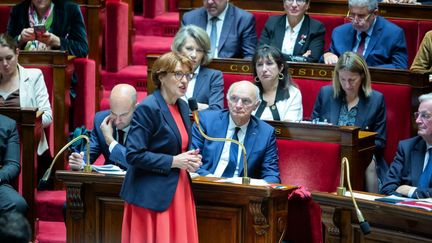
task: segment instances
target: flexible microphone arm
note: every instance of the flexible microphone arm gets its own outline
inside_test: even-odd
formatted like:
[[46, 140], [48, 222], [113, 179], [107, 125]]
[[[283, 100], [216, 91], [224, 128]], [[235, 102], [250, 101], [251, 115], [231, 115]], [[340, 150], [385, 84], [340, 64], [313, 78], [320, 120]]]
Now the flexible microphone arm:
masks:
[[351, 185], [350, 181], [349, 162], [347, 158], [343, 156], [341, 163], [340, 185], [337, 189], [337, 195], [341, 196], [345, 196], [346, 189], [344, 186], [344, 168], [346, 168], [347, 180], [348, 188], [350, 192], [351, 197], [356, 213], [360, 226], [360, 228], [364, 235], [366, 235], [370, 233], [370, 227], [368, 223], [364, 218], [364, 217], [357, 204], [355, 198], [353, 194]]
[[241, 147], [243, 156], [243, 172], [244, 174], [242, 178], [242, 184], [250, 184], [250, 178], [248, 177], [247, 156], [246, 149], [243, 144], [236, 140], [228, 138], [219, 138], [211, 137], [207, 135], [202, 131], [199, 120], [198, 111], [198, 106], [196, 100], [193, 98], [189, 98], [188, 101], [189, 106], [192, 112], [193, 117], [198, 129], [200, 133], [204, 138], [208, 140], [215, 141], [226, 142], [226, 141], [234, 143], [238, 145]]
[[80, 135], [73, 139], [69, 142], [63, 147], [61, 149], [56, 155], [53, 160], [50, 166], [47, 170], [42, 178], [39, 183], [39, 185], [43, 184], [47, 182], [50, 176], [52, 168], [56, 161], [59, 156], [72, 144], [80, 139], [85, 139], [86, 141], [86, 164], [84, 167], [84, 172], [91, 172], [92, 170], [90, 163], [90, 141], [87, 135]]

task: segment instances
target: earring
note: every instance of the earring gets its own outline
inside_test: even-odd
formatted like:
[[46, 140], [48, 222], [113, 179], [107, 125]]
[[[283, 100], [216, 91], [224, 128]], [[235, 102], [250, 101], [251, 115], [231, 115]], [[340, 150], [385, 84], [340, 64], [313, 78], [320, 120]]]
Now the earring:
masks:
[[255, 82], [258, 83], [261, 81], [259, 79], [257, 75], [254, 79]]
[[278, 75], [278, 79], [281, 80], [285, 79], [284, 78], [284, 74], [280, 72]]

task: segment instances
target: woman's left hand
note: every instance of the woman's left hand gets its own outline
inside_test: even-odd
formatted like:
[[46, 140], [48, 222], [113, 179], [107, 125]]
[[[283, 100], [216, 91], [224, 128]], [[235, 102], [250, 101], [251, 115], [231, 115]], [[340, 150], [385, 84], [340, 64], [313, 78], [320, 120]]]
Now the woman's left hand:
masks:
[[199, 168], [202, 164], [201, 160], [202, 156], [199, 154], [199, 150], [192, 150], [185, 152], [175, 156], [173, 158], [172, 168], [178, 168], [187, 170], [189, 172], [194, 172], [199, 169]]

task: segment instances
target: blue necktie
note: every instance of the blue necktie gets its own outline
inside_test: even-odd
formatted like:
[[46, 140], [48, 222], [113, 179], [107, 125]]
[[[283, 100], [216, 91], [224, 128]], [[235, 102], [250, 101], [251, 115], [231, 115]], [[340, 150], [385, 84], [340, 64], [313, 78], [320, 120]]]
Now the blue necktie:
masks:
[[428, 162], [426, 166], [419, 179], [419, 181], [417, 187], [421, 189], [424, 188], [429, 188], [430, 183], [431, 179], [432, 171], [432, 148], [429, 148], [428, 151], [429, 155]]
[[[223, 177], [233, 177], [234, 175], [235, 170], [237, 166], [238, 152], [238, 145], [234, 143], [231, 142], [230, 149], [230, 154], [228, 164], [222, 176]], [[240, 127], [236, 127], [234, 133], [232, 137], [233, 140], [237, 140], [238, 142], [238, 133], [240, 129]]]
[[210, 35], [211, 49], [211, 57], [215, 57], [216, 51], [216, 45], [218, 37], [217, 36], [217, 31], [216, 22], [219, 20], [218, 17], [212, 17], [211, 20], [211, 31]]

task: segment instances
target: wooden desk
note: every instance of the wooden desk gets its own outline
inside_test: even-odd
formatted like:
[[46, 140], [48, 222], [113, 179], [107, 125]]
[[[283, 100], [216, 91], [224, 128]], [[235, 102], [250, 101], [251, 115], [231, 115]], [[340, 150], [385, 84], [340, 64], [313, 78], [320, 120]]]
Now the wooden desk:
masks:
[[423, 210], [397, 206], [389, 204], [372, 201], [357, 199], [357, 203], [365, 218], [369, 223], [371, 227], [371, 234], [364, 236], [361, 232], [352, 202], [350, 197], [344, 197], [329, 193], [313, 192], [312, 195], [313, 199], [320, 204], [322, 211], [322, 220], [325, 226], [325, 242], [432, 242], [432, 212], [428, 212]]
[[[193, 188], [197, 210], [198, 228], [201, 242], [264, 242], [273, 243], [282, 238], [285, 231], [288, 211], [287, 196], [294, 187], [287, 186], [285, 190], [280, 190], [264, 187], [237, 185], [213, 182], [208, 178], [198, 178], [193, 180]], [[63, 171], [57, 171], [56, 175], [58, 179], [64, 182], [67, 192], [67, 242], [121, 242], [121, 225], [123, 213], [123, 201], [118, 197], [124, 177], [90, 173]]]
[[7, 116], [16, 121], [17, 126], [19, 131], [21, 148], [21, 182], [19, 187], [23, 196], [27, 203], [29, 208], [26, 216], [32, 228], [32, 232], [35, 232], [35, 219], [36, 215], [35, 208], [36, 169], [35, 164], [37, 161], [37, 153], [36, 153], [42, 129], [41, 120], [42, 115], [37, 108], [24, 108], [0, 107], [0, 114]]

